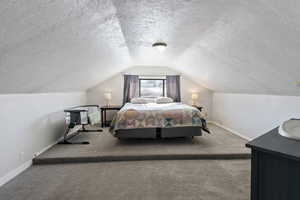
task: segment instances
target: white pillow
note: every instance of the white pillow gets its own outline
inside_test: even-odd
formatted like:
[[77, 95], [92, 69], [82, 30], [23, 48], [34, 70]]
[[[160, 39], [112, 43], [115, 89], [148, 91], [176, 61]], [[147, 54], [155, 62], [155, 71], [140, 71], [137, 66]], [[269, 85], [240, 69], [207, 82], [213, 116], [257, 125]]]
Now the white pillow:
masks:
[[136, 97], [131, 99], [131, 103], [136, 104], [141, 104], [154, 103], [156, 102], [156, 98], [150, 98], [140, 97]]
[[173, 102], [173, 99], [168, 97], [160, 97], [156, 99], [156, 103], [158, 104], [171, 103]]

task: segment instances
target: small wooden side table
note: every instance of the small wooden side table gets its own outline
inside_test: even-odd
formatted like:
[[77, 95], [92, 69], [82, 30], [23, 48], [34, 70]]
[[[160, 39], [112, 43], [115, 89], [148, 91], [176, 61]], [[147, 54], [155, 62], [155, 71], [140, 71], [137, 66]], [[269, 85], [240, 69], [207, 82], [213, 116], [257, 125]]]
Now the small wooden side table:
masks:
[[110, 121], [108, 121], [106, 117], [107, 115], [107, 110], [117, 110], [117, 111], [121, 109], [123, 107], [120, 105], [104, 105], [106, 106], [102, 106], [100, 107], [101, 113], [101, 125], [102, 127], [106, 127], [110, 125]]

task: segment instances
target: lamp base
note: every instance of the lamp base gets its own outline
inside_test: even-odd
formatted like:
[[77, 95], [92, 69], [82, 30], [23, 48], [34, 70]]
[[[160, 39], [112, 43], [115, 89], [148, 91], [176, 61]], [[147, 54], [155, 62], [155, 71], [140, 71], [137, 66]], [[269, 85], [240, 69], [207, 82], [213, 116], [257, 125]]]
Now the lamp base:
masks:
[[192, 102], [192, 106], [198, 106], [196, 102], [196, 101], [193, 100]]

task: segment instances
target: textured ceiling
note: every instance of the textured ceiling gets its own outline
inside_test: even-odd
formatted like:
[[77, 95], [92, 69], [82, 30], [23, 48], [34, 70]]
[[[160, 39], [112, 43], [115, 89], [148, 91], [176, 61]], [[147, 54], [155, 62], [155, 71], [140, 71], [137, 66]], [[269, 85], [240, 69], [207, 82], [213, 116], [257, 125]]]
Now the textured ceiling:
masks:
[[[2, 0], [0, 4], [0, 93], [64, 92], [85, 90], [134, 65], [161, 66], [168, 66], [189, 76], [199, 83], [215, 91], [247, 93], [289, 95], [300, 95], [300, 89], [296, 86], [300, 79], [300, 37], [300, 1], [294, 0], [162, 0], [26, 0]], [[162, 55], [150, 47], [155, 41], [165, 41], [169, 46]]]

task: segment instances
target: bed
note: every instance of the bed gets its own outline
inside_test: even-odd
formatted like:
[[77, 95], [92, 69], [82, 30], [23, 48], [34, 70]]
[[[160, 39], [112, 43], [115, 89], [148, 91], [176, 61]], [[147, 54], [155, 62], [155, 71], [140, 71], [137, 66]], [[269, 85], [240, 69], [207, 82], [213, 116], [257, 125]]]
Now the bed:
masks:
[[207, 129], [205, 120], [202, 116], [200, 111], [196, 108], [182, 103], [165, 103], [161, 104], [155, 103], [148, 103], [142, 104], [126, 103], [122, 108], [116, 115], [113, 120], [111, 124], [110, 131], [115, 137], [121, 138], [164, 138], [183, 137], [187, 137], [202, 136], [202, 130], [209, 132], [209, 130]]

